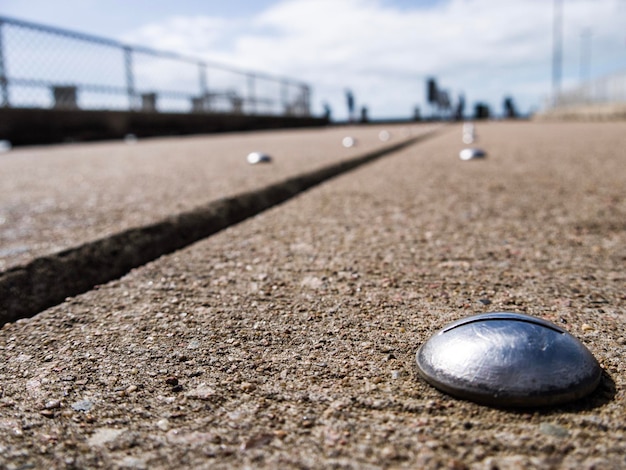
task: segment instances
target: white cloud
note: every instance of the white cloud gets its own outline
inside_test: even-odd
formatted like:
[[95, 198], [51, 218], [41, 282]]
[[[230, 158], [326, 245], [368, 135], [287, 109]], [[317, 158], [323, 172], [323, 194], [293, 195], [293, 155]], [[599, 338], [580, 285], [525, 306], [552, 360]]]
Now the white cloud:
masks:
[[229, 32], [237, 25], [231, 20], [212, 17], [192, 17], [174, 16], [161, 23], [148, 24], [132, 32], [126, 34], [123, 39], [128, 42], [145, 45], [155, 48], [183, 52], [189, 54], [207, 54], [216, 46], [224, 44], [224, 40], [229, 37]]
[[[123, 39], [157, 48], [173, 49], [244, 67], [297, 78], [313, 84], [315, 111], [323, 100], [330, 102], [338, 118], [344, 117], [343, 90], [348, 87], [354, 90], [358, 104], [368, 104], [372, 116], [408, 116], [415, 104], [424, 105], [425, 76], [435, 75], [443, 87], [451, 89], [453, 96], [463, 89], [470, 104], [478, 100], [488, 101], [500, 112], [503, 95], [511, 93], [524, 110], [537, 105], [550, 93], [552, 41], [552, 3], [545, 0], [522, 0], [511, 2], [496, 0], [451, 0], [426, 9], [400, 10], [376, 0], [283, 0], [254, 17], [235, 20], [205, 17], [178, 17], [144, 27], [127, 35]], [[626, 2], [619, 0], [569, 0], [564, 6], [565, 79], [572, 82], [578, 70], [579, 33], [586, 27], [592, 28], [598, 49], [594, 59], [597, 71], [620, 63], [626, 68], [623, 20], [626, 16]]]

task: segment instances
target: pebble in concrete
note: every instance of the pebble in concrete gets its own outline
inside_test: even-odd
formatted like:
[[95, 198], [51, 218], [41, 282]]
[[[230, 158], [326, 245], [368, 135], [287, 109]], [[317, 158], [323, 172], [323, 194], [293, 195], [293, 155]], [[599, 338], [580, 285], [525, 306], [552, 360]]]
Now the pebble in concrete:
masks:
[[89, 411], [93, 408], [94, 404], [92, 401], [88, 400], [81, 400], [74, 403], [72, 403], [71, 407], [76, 411], [81, 411], [85, 412]]
[[247, 159], [248, 163], [253, 164], [266, 163], [270, 163], [272, 159], [271, 158], [270, 156], [261, 152], [252, 152], [248, 154]]
[[486, 157], [486, 153], [484, 150], [476, 148], [467, 148], [460, 151], [459, 158], [464, 161], [476, 159], [481, 159]]
[[506, 312], [495, 312], [468, 317], [448, 325], [434, 335], [419, 348], [416, 358], [420, 375], [433, 386], [454, 396], [492, 406], [530, 407], [552, 405], [577, 400], [591, 393], [599, 383], [602, 371], [596, 359], [582, 343], [557, 325], [542, 319], [526, 315]]

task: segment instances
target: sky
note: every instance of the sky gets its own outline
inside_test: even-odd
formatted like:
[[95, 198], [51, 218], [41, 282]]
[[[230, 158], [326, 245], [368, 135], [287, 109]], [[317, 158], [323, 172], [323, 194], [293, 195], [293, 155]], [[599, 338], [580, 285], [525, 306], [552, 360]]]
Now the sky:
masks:
[[[448, 90], [454, 102], [462, 92], [467, 103], [466, 112], [471, 112], [476, 101], [488, 103], [496, 114], [501, 113], [504, 97], [511, 96], [519, 110], [524, 113], [542, 108], [550, 95], [552, 87], [553, 0], [146, 0], [0, 0], [0, 15], [36, 22], [114, 39], [126, 43], [173, 51], [211, 61], [293, 78], [312, 85], [312, 112], [321, 115], [324, 102], [331, 106], [333, 119], [341, 120], [347, 117], [345, 90], [350, 88], [355, 96], [357, 109], [367, 106], [371, 119], [409, 118], [417, 105], [425, 116], [431, 112], [426, 99], [426, 78], [435, 77], [440, 88]], [[567, 89], [579, 84], [582, 76], [598, 77], [617, 72], [626, 72], [626, 0], [563, 0], [563, 39], [562, 88]], [[591, 51], [588, 62], [582, 60], [584, 47]], [[581, 73], [581, 63], [588, 64], [588, 69]]]

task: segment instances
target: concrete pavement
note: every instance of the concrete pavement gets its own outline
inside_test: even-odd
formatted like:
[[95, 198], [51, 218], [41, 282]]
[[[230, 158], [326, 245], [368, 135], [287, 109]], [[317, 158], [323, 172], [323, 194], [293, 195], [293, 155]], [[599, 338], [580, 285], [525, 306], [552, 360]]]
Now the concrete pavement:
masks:
[[[121, 142], [110, 142], [19, 148], [0, 156], [0, 270], [27, 263], [38, 257], [56, 252], [130, 228], [148, 224], [217, 199], [260, 188], [287, 178], [399, 142], [406, 138], [434, 129], [432, 125], [397, 126], [352, 126], [317, 129], [255, 132], [189, 137], [142, 139], [132, 146]], [[245, 157], [252, 151], [266, 152], [274, 158], [272, 165], [250, 166]], [[344, 136], [352, 136], [358, 141], [356, 146], [346, 149], [341, 143]], [[389, 141], [381, 141], [378, 136], [382, 129], [389, 129], [391, 137]]]
[[[40, 240], [39, 249], [49, 248], [50, 233], [70, 231], [72, 235], [62, 239], [61, 243], [75, 245], [36, 258], [22, 266], [16, 266], [0, 274], [0, 323], [31, 316], [65, 299], [122, 276], [132, 269], [202, 239], [284, 201], [313, 186], [425, 138], [437, 126], [421, 126], [414, 129], [402, 128], [402, 135], [390, 144], [391, 134], [387, 129], [383, 139], [376, 138], [376, 128], [361, 129], [351, 128], [346, 129], [365, 138], [365, 146], [356, 135], [342, 138], [351, 142], [344, 146], [344, 152], [338, 151], [338, 143], [326, 132], [289, 136], [300, 144], [291, 150], [300, 158], [284, 158], [283, 164], [264, 172], [271, 185], [260, 186], [264, 179], [260, 166], [254, 171], [242, 171], [250, 165], [241, 158], [234, 160], [227, 157], [237, 154], [245, 140], [240, 136], [227, 142], [225, 152], [209, 152], [219, 171], [198, 181], [202, 183], [191, 187], [190, 198], [177, 200], [181, 208], [172, 208], [169, 197], [162, 205], [163, 186], [156, 185], [153, 190], [144, 190], [137, 201], [145, 203], [140, 213], [135, 212], [135, 207], [121, 212], [123, 216], [117, 217], [118, 199], [93, 207], [85, 207], [84, 201], [93, 194], [119, 197], [125, 193], [125, 186], [112, 185], [98, 172], [91, 172], [83, 188], [74, 189], [68, 182], [68, 174], [62, 166], [55, 171], [57, 187], [67, 188], [59, 209], [46, 211], [44, 215], [29, 218], [30, 212], [37, 211], [37, 179], [31, 175], [28, 179], [31, 183], [15, 193], [22, 211], [14, 211], [14, 220], [5, 223], [9, 241], [28, 243], [23, 251], [9, 247], [3, 250], [14, 261], [30, 254]], [[123, 160], [124, 164], [106, 159], [105, 166], [108, 170], [124, 167], [126, 178], [119, 178], [127, 183], [139, 179], [144, 169], [138, 156], [150, 154], [150, 148], [144, 148]], [[181, 191], [189, 186], [189, 172], [165, 174], [168, 164], [155, 173], [163, 175], [168, 186]], [[72, 166], [84, 165], [97, 167], [98, 160], [85, 156], [91, 148], [82, 146], [69, 157]], [[213, 199], [190, 209], [191, 202], [200, 197], [208, 197], [204, 186], [212, 181], [222, 181], [222, 192], [213, 194]], [[24, 158], [17, 167], [23, 169], [42, 161]], [[353, 149], [356, 140], [360, 154], [341, 158], [337, 156]], [[146, 222], [139, 226], [127, 227], [137, 213]], [[164, 206], [173, 209], [169, 216], [157, 219]], [[174, 145], [177, 152], [186, 149], [185, 140]], [[92, 240], [96, 228], [105, 235]], [[199, 169], [209, 166], [203, 161], [198, 162]], [[30, 227], [26, 236], [15, 236]], [[229, 197], [229, 191], [240, 190], [245, 189]], [[10, 213], [11, 205], [4, 204], [5, 211]], [[292, 170], [284, 163], [291, 160]], [[159, 167], [159, 160], [150, 163]], [[293, 176], [294, 168], [301, 169]], [[169, 164], [174, 157], [164, 160]]]
[[[626, 371], [623, 360], [625, 316], [624, 275], [626, 210], [623, 124], [496, 123], [477, 126], [479, 145], [489, 152], [485, 161], [460, 162], [460, 126], [337, 178], [246, 221], [28, 319], [4, 326], [0, 332], [0, 464], [10, 468], [40, 467], [61, 468], [243, 468], [623, 468], [626, 451], [624, 417]], [[577, 403], [544, 409], [500, 410], [454, 399], [435, 390], [417, 377], [414, 354], [421, 343], [446, 323], [471, 314], [499, 310], [524, 312], [559, 323], [586, 344], [606, 371], [598, 391]]]

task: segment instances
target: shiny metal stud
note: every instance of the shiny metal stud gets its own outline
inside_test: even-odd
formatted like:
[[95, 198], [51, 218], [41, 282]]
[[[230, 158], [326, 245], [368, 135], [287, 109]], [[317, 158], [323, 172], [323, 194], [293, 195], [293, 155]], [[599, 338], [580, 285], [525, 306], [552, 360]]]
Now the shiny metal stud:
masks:
[[249, 164], [269, 163], [271, 162], [271, 158], [269, 155], [259, 152], [252, 152], [247, 156], [247, 160]]
[[344, 137], [342, 141], [342, 145], [347, 148], [350, 148], [355, 146], [357, 142], [355, 141], [357, 140], [352, 137], [349, 136], [345, 137]]
[[464, 149], [460, 152], [459, 157], [462, 160], [468, 160], [485, 158], [486, 156], [486, 152], [480, 149], [476, 148], [467, 148], [465, 149]]
[[420, 375], [433, 386], [456, 397], [492, 406], [507, 407], [530, 407], [554, 405], [580, 399], [593, 391], [600, 382], [602, 370], [591, 352], [578, 340], [555, 324], [542, 319], [526, 315], [506, 312], [498, 312], [472, 316], [450, 324], [435, 334], [419, 348], [416, 358]]
[[378, 135], [380, 140], [384, 142], [386, 142], [390, 140], [391, 138], [391, 134], [389, 131], [385, 130], [381, 130]]

